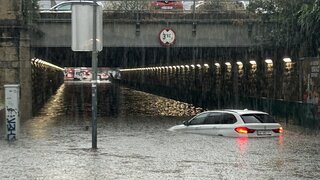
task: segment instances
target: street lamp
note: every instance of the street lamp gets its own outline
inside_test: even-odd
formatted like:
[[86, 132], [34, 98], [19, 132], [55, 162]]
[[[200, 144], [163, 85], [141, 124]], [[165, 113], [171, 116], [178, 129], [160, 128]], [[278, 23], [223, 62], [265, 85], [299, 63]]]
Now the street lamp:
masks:
[[237, 64], [240, 70], [241, 69], [243, 68], [243, 63], [241, 61], [237, 61]]
[[292, 66], [292, 62], [291, 58], [287, 57], [284, 57], [283, 60], [285, 63], [285, 68], [289, 70], [290, 70]]
[[273, 63], [272, 59], [267, 58], [265, 61], [265, 62], [267, 65], [267, 69], [270, 73], [271, 72], [273, 67]]
[[270, 60], [269, 58], [265, 60], [265, 63], [269, 64], [267, 65], [271, 64], [272, 66], [273, 62], [271, 58]]
[[286, 63], [291, 63], [292, 62], [291, 58], [287, 57], [283, 58], [283, 61]]
[[256, 61], [254, 60], [250, 60], [249, 62], [252, 66], [255, 65], [256, 65]]

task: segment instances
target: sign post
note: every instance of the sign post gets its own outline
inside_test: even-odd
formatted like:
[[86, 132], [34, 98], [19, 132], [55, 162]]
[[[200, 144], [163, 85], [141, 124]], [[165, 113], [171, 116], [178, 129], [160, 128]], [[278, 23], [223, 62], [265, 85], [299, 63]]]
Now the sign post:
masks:
[[103, 15], [101, 6], [97, 5], [96, 0], [94, 0], [92, 5], [81, 4], [81, 2], [72, 5], [72, 51], [92, 51], [92, 79], [91, 83], [92, 93], [92, 149], [97, 149], [97, 77], [98, 51], [102, 51], [102, 28], [103, 30], [102, 15]]
[[[93, 43], [96, 42], [96, 51], [102, 51], [103, 45], [103, 36], [102, 38], [103, 25], [102, 20], [103, 22], [103, 14], [102, 7], [96, 4], [97, 5], [90, 4], [78, 2], [74, 2], [72, 5], [72, 47], [71, 47], [73, 51], [93, 51]], [[96, 41], [93, 41], [94, 32], [96, 35]], [[96, 22], [94, 27], [93, 22], [94, 18]], [[94, 12], [97, 15], [93, 15]]]
[[[97, 53], [97, 41], [93, 41], [92, 48], [92, 68], [93, 72], [92, 81], [92, 149], [97, 149], [97, 60], [98, 62]], [[96, 30], [97, 20], [96, 15], [97, 11], [96, 0], [94, 0], [93, 13], [93, 35], [92, 39], [95, 40], [97, 36]]]
[[19, 135], [20, 125], [20, 112], [19, 108], [20, 92], [19, 87], [20, 89], [20, 85], [16, 84], [11, 84], [13, 85], [4, 85], [5, 91], [5, 107], [6, 127], [6, 139], [9, 140], [13, 140], [18, 139]]

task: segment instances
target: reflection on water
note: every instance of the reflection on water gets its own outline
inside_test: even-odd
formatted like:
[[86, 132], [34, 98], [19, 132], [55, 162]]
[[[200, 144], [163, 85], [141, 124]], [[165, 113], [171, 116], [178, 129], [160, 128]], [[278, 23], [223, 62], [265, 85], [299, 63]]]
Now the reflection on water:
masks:
[[120, 114], [132, 116], [130, 115], [153, 116], [172, 116], [176, 117], [187, 116], [192, 116], [204, 110], [200, 109], [202, 108], [197, 108], [191, 104], [186, 103], [169, 99], [163, 97], [151, 95], [147, 93], [126, 88], [122, 88], [122, 95], [121, 97], [125, 98], [122, 100], [124, 110], [123, 108]]
[[283, 140], [284, 137], [283, 136], [279, 136], [278, 138], [278, 142], [281, 148], [283, 146], [284, 138]]
[[201, 110], [191, 105], [130, 89], [109, 84], [98, 84], [98, 151], [90, 151], [91, 145], [91, 85], [74, 83], [61, 86], [57, 93], [35, 117], [23, 123], [21, 127], [22, 131], [20, 139], [12, 143], [0, 140], [0, 179], [20, 179], [24, 177], [31, 179], [255, 179], [317, 179], [320, 175], [319, 165], [320, 153], [320, 143], [318, 137], [304, 135], [286, 130], [282, 138], [231, 138], [216, 136], [207, 136], [194, 134], [167, 132], [168, 128], [180, 123]]
[[53, 127], [57, 120], [59, 120], [58, 116], [64, 113], [64, 100], [65, 86], [63, 83], [57, 91], [55, 95], [50, 98], [49, 100], [34, 119], [37, 123], [32, 124], [31, 130], [30, 132], [32, 136], [36, 138], [41, 137], [47, 137], [49, 132], [45, 129], [48, 127]]
[[240, 154], [244, 154], [247, 150], [247, 148], [248, 138], [246, 137], [240, 137], [236, 138], [237, 145], [239, 149]]
[[63, 107], [65, 102], [64, 101], [65, 90], [65, 86], [63, 83], [57, 91], [56, 94], [52, 96], [42, 109], [38, 115], [43, 116], [43, 118], [48, 119], [49, 119], [53, 118], [59, 114], [60, 114], [64, 113], [64, 109]]
[[[135, 115], [146, 116], [192, 116], [202, 111], [202, 108], [197, 108], [191, 104], [186, 103], [153, 95], [143, 92], [107, 83], [102, 84], [98, 84], [98, 108], [97, 112], [99, 117], [110, 116], [131, 116]], [[78, 118], [91, 116], [92, 107], [91, 106], [91, 83], [69, 83], [67, 82], [61, 86], [57, 93], [46, 105], [39, 113], [40, 116], [45, 114], [49, 119], [53, 116], [58, 116], [65, 115], [65, 116]]]
[[[177, 101], [135, 90], [108, 83], [98, 84], [97, 113], [98, 121], [105, 121], [119, 123], [121, 119], [114, 119], [118, 117], [139, 117], [150, 116], [159, 117], [163, 116], [182, 117], [190, 117], [202, 111], [203, 110], [187, 103]], [[64, 125], [76, 124], [82, 126], [84, 129], [91, 125], [92, 110], [91, 101], [92, 96], [90, 83], [76, 82], [65, 82], [58, 90], [56, 93], [37, 114], [34, 119], [38, 123], [32, 123], [29, 132], [35, 138], [47, 137], [49, 133], [45, 130], [45, 127], [53, 127], [59, 125]], [[130, 128], [134, 128], [136, 124], [147, 123], [144, 118], [138, 118], [134, 124], [129, 124]], [[99, 127], [104, 126], [104, 124], [100, 124]], [[149, 117], [147, 121], [151, 122]]]

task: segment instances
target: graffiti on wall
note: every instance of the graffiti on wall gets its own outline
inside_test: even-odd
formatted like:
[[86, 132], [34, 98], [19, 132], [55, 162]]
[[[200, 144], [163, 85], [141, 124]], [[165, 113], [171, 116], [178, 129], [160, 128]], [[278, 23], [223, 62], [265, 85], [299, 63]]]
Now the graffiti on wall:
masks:
[[6, 119], [6, 135], [8, 140], [12, 140], [17, 139], [18, 134], [19, 122], [19, 85], [5, 85], [5, 101], [6, 107], [5, 105]]
[[6, 118], [7, 124], [6, 122], [7, 126], [7, 139], [9, 140], [16, 139], [16, 122], [17, 112], [18, 114], [17, 110], [12, 108], [6, 107], [6, 111], [7, 115]]

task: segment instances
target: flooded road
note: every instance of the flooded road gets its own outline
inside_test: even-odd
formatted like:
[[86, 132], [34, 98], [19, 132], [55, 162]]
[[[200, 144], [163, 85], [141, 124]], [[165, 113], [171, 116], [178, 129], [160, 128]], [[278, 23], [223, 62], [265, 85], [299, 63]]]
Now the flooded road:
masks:
[[6, 142], [2, 136], [0, 140], [0, 179], [157, 179], [320, 179], [320, 143], [319, 136], [310, 135], [297, 131], [286, 129], [284, 135], [278, 138], [231, 138], [169, 132], [167, 129], [189, 118], [201, 110], [188, 104], [145, 93], [122, 87], [100, 84], [98, 88], [98, 150], [91, 151], [91, 85], [74, 83], [63, 85], [40, 112], [33, 118], [21, 124], [21, 138], [13, 142]]

